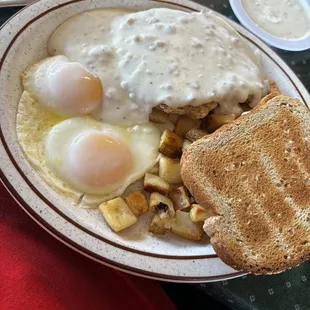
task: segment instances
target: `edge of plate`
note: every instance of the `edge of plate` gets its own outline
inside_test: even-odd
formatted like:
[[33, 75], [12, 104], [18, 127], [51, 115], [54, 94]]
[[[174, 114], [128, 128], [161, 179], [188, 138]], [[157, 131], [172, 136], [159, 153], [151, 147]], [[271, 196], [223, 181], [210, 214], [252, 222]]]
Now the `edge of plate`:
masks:
[[[153, 279], [177, 282], [208, 282], [229, 279], [244, 275], [244, 272], [236, 272], [224, 275], [200, 277], [174, 276], [164, 275], [134, 268], [111, 261], [100, 256], [96, 257], [98, 255], [81, 246], [57, 230], [56, 230], [36, 213], [32, 209], [22, 198], [4, 175], [2, 171], [0, 171], [1, 173], [0, 177], [4, 185], [15, 200], [29, 216], [43, 228], [57, 239], [76, 251], [100, 263], [119, 270]], [[288, 66], [272, 51], [266, 45], [262, 44], [262, 49], [267, 55], [272, 56], [273, 59], [282, 70], [290, 75], [292, 81], [300, 92], [301, 96], [306, 104], [310, 102], [309, 95], [302, 84]], [[151, 0], [153, 2], [170, 4], [176, 6], [191, 10], [199, 10], [206, 7], [189, 1], [179, 1], [177, 0], [173, 1]], [[231, 24], [233, 24], [235, 29], [252, 41], [257, 45], [260, 41], [237, 24], [229, 20], [225, 16], [225, 19]], [[20, 14], [21, 11], [26, 10], [31, 6], [43, 0], [37, 0], [21, 10], [11, 17], [0, 29], [1, 29], [10, 21]], [[84, 1], [82, 0], [78, 0], [73, 2]]]

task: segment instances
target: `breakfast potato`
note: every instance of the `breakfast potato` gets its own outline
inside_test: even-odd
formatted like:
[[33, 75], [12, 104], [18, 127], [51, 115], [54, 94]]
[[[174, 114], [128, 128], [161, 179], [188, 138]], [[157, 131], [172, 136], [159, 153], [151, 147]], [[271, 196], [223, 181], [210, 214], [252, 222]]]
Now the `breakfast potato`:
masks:
[[191, 221], [195, 223], [199, 222], [203, 222], [207, 219], [209, 215], [206, 209], [197, 204], [192, 204], [191, 207], [190, 213], [189, 213]]
[[159, 152], [167, 156], [172, 158], [176, 158], [180, 156], [182, 152], [182, 149], [183, 141], [177, 134], [173, 132], [168, 129], [166, 129], [163, 133], [161, 137], [159, 148]]
[[159, 215], [155, 214], [154, 214], [149, 228], [149, 232], [156, 234], [164, 234], [166, 232], [165, 221], [161, 219]]
[[143, 214], [147, 213], [149, 208], [147, 199], [146, 198], [145, 194], [143, 191], [139, 190], [131, 193], [125, 198], [125, 200], [128, 206], [135, 216], [137, 217]]
[[190, 216], [189, 213], [183, 212], [179, 210], [176, 210], [175, 220], [171, 228], [172, 232], [177, 235], [183, 238], [190, 240], [197, 241], [201, 240], [203, 233], [203, 224], [202, 222], [198, 223], [194, 223], [190, 220]]
[[201, 124], [201, 120], [191, 118], [185, 115], [182, 115], [179, 119], [176, 125], [175, 129], [175, 133], [180, 137], [183, 139], [185, 138], [187, 132], [192, 129], [195, 128], [199, 128]]
[[110, 227], [113, 231], [118, 232], [131, 226], [136, 223], [137, 219], [126, 203], [120, 196], [114, 199], [103, 203], [99, 206], [99, 210], [102, 215]]
[[164, 195], [167, 195], [169, 191], [170, 186], [168, 183], [158, 176], [148, 173], [145, 174], [144, 183], [144, 189], [149, 192], [158, 192]]
[[176, 125], [176, 124], [178, 121], [180, 117], [180, 116], [179, 114], [169, 113], [169, 119], [172, 123]]
[[156, 123], [164, 124], [168, 122], [169, 118], [169, 114], [163, 111], [156, 109], [158, 108], [153, 108], [151, 113], [149, 117], [149, 120]]
[[209, 134], [208, 133], [208, 132], [202, 129], [199, 129], [195, 128], [190, 130], [186, 133], [186, 138], [191, 141], [193, 142]]
[[171, 184], [177, 184], [182, 183], [182, 181], [180, 173], [180, 161], [178, 160], [172, 159], [168, 157], [161, 157], [159, 161], [159, 175], [162, 179]]
[[188, 193], [188, 191], [185, 186], [181, 186], [177, 188], [172, 190], [169, 192], [169, 196], [171, 199], [174, 205], [175, 210], [183, 210], [183, 211], [190, 208], [191, 205], [190, 200]]
[[208, 133], [212, 133], [219, 128], [224, 125], [229, 123], [233, 121], [236, 117], [234, 114], [211, 114], [207, 116], [206, 116], [203, 121], [202, 126], [203, 129], [207, 130]]
[[194, 197], [192, 195], [190, 198], [191, 205], [194, 204], [196, 204], [196, 201]]
[[159, 171], [159, 163], [156, 163], [148, 172], [151, 174], [158, 175]]
[[191, 141], [187, 139], [185, 139], [183, 143], [182, 150], [183, 153], [191, 143], [192, 145], [192, 141]]
[[175, 213], [175, 211], [172, 200], [165, 196], [157, 192], [153, 192], [150, 196], [150, 211], [155, 214], [158, 214], [161, 218], [170, 217], [174, 217]]

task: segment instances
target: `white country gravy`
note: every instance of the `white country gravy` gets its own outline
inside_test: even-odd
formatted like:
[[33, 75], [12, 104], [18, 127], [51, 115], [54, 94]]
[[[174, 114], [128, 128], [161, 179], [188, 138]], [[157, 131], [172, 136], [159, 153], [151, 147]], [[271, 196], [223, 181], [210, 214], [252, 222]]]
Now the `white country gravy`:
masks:
[[219, 104], [216, 112], [242, 114], [239, 104], [248, 100], [251, 107], [255, 106], [264, 94], [264, 76], [258, 58], [245, 41], [223, 20], [210, 12], [190, 13], [162, 8], [132, 13], [119, 9], [99, 9], [86, 12], [73, 17], [58, 28], [49, 40], [48, 47], [50, 55], [64, 54], [74, 61], [80, 62], [100, 78], [105, 92], [104, 100], [99, 114], [101, 120], [111, 123], [123, 124], [148, 121], [149, 114], [154, 106], [164, 103], [172, 107], [180, 107], [188, 105], [196, 106], [215, 101]]
[[242, 4], [246, 12], [255, 23], [264, 30], [277, 37], [285, 39], [290, 39], [292, 40], [301, 38], [310, 33], [310, 18], [306, 11], [302, 6], [299, 0], [242, 0]]

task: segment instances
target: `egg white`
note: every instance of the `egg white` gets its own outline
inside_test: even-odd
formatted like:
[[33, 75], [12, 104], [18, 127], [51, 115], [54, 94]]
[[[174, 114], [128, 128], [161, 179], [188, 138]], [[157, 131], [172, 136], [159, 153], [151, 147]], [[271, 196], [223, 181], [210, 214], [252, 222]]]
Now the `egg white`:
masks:
[[35, 64], [30, 66], [23, 72], [21, 76], [23, 85], [25, 90], [43, 107], [47, 109], [55, 112], [55, 104], [48, 90], [48, 82], [50, 74], [58, 68], [65, 63], [70, 62], [69, 58], [65, 56], [58, 56], [56, 57], [50, 57], [42, 60]]
[[[101, 102], [102, 88], [101, 82], [81, 64], [77, 62], [73, 62], [66, 56], [60, 55], [53, 57], [48, 57], [30, 66], [21, 74], [22, 82], [25, 90], [39, 103], [41, 107], [46, 109], [56, 114], [64, 116], [81, 116], [89, 114], [100, 106]], [[83, 98], [83, 93], [87, 97], [78, 102], [79, 98]]]
[[[87, 193], [94, 194], [108, 195], [114, 197], [122, 194], [128, 185], [142, 177], [156, 162], [158, 155], [158, 148], [160, 137], [160, 133], [156, 127], [150, 123], [128, 126], [117, 126], [99, 122], [89, 117], [77, 117], [65, 120], [54, 126], [50, 131], [45, 141], [46, 145], [46, 158], [49, 165], [54, 172], [60, 177], [65, 180], [76, 188]], [[87, 184], [75, 177], [70, 167], [71, 160], [69, 155], [73, 154], [72, 143], [75, 138], [87, 134], [96, 134], [113, 137], [123, 145], [127, 147], [131, 153], [132, 161], [131, 171], [123, 178], [113, 183], [103, 187]]]
[[[160, 133], [153, 124], [149, 123], [142, 126], [119, 127], [117, 131], [120, 139], [130, 147], [134, 161], [134, 173], [133, 173], [114, 187], [96, 194], [90, 194], [75, 188], [67, 182], [57, 176], [53, 170], [47, 164], [45, 147], [46, 149], [45, 141], [52, 128], [66, 120], [66, 118], [61, 116], [56, 115], [40, 107], [38, 103], [28, 92], [24, 91], [21, 98], [18, 108], [16, 122], [16, 130], [19, 143], [27, 157], [30, 163], [44, 181], [59, 194], [74, 204], [87, 208], [91, 208], [98, 207], [99, 204], [122, 194], [128, 185], [142, 177], [149, 170], [154, 166], [158, 159], [158, 147], [160, 139]], [[92, 119], [86, 117], [78, 119], [99, 129], [105, 127], [112, 131], [115, 126], [102, 124]]]

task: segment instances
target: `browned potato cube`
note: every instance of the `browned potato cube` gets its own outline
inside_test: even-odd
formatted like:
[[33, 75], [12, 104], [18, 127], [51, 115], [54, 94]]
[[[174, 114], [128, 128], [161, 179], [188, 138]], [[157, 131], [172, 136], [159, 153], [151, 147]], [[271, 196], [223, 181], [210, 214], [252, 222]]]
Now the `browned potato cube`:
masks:
[[234, 114], [210, 114], [206, 116], [203, 121], [202, 126], [203, 129], [207, 130], [208, 133], [212, 133], [219, 128], [224, 125], [229, 123], [233, 121], [236, 117]]
[[161, 157], [159, 161], [159, 176], [164, 180], [170, 184], [177, 184], [182, 183], [182, 181], [180, 173], [180, 161], [178, 160], [172, 159], [168, 157]]
[[201, 205], [196, 204], [192, 204], [190, 212], [190, 217], [191, 221], [195, 223], [199, 222], [203, 222], [208, 218], [208, 214], [207, 210], [200, 206]]
[[200, 129], [193, 129], [189, 130], [186, 134], [186, 138], [191, 141], [193, 142], [209, 134], [208, 133], [208, 132], [204, 130]]
[[159, 215], [155, 214], [154, 215], [151, 222], [149, 229], [149, 231], [155, 234], [164, 234], [166, 232], [165, 221], [161, 219]]
[[182, 150], [183, 153], [191, 143], [192, 145], [192, 141], [191, 141], [187, 139], [185, 139], [183, 143]]
[[139, 190], [141, 191], [136, 191], [129, 194], [125, 199], [127, 204], [130, 209], [134, 214], [137, 217], [148, 212], [149, 206], [148, 208], [148, 203], [145, 195], [143, 191]]
[[188, 192], [185, 186], [181, 186], [177, 188], [170, 191], [169, 196], [171, 199], [174, 205], [175, 210], [183, 210], [183, 211], [190, 208], [191, 205], [190, 200], [188, 193]]
[[169, 157], [175, 158], [180, 156], [181, 155], [183, 142], [181, 138], [176, 134], [168, 129], [166, 129], [163, 133], [161, 137], [159, 148], [159, 152]]
[[195, 128], [199, 128], [201, 124], [201, 120], [197, 119], [193, 119], [185, 115], [182, 115], [179, 119], [176, 125], [175, 132], [177, 135], [183, 139], [185, 138], [187, 132], [192, 129]]
[[145, 174], [144, 183], [144, 189], [149, 192], [158, 192], [164, 195], [166, 195], [168, 194], [170, 185], [168, 183], [158, 176], [148, 173]]
[[159, 171], [159, 163], [156, 163], [148, 172], [151, 174], [158, 175]]
[[176, 212], [174, 224], [172, 225], [171, 229], [173, 233], [183, 238], [190, 240], [197, 241], [201, 240], [203, 233], [203, 223], [193, 223], [190, 219], [189, 213], [183, 212], [179, 210], [176, 211]]
[[113, 231], [118, 232], [127, 228], [136, 223], [137, 219], [126, 203], [120, 196], [114, 199], [103, 203], [99, 206], [99, 210], [106, 221]]
[[164, 124], [168, 122], [169, 118], [169, 114], [163, 111], [156, 109], [158, 108], [153, 108], [151, 114], [149, 116], [149, 120], [156, 123]]
[[191, 195], [190, 200], [191, 204], [196, 204], [196, 201], [194, 197], [192, 196]]
[[153, 213], [157, 214], [162, 218], [171, 217], [173, 218], [175, 214], [175, 210], [173, 204], [173, 203], [170, 199], [163, 195], [157, 192], [153, 192], [150, 196], [150, 211]]
[[178, 121], [180, 117], [180, 115], [178, 114], [169, 113], [169, 120], [174, 124], [176, 124]]

